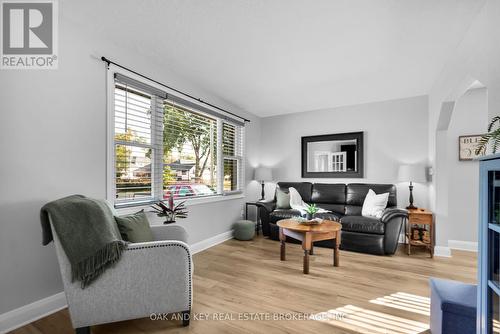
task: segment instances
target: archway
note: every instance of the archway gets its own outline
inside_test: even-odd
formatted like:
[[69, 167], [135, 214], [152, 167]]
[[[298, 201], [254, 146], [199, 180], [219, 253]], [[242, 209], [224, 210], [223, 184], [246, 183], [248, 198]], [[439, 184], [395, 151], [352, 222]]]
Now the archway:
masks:
[[455, 94], [451, 95], [449, 100], [442, 103], [436, 131], [436, 156], [434, 169], [435, 173], [436, 205], [436, 253], [442, 255], [450, 255], [450, 249], [477, 250], [478, 190], [478, 161], [459, 161], [459, 136], [479, 135], [486, 132], [488, 123], [488, 104], [487, 89], [479, 80], [468, 79], [466, 83], [455, 90]]

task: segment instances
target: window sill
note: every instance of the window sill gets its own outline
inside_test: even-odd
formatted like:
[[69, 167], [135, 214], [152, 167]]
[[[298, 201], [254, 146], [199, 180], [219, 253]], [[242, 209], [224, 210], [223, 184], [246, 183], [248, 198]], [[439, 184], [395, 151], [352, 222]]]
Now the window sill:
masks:
[[[222, 195], [200, 198], [185, 199], [185, 203], [186, 207], [224, 201], [240, 199], [244, 198], [246, 196], [242, 193], [237, 193], [239, 194]], [[132, 205], [124, 207], [119, 207], [115, 209], [120, 215], [131, 214], [143, 209], [145, 210], [150, 208], [153, 203], [137, 203], [137, 205]], [[176, 200], [177, 204], [183, 200]]]

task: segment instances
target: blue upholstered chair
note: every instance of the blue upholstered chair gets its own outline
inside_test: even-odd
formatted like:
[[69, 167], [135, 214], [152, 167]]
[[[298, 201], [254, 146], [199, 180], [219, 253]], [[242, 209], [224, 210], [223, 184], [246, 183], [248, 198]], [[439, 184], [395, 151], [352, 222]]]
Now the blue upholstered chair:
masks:
[[431, 297], [430, 329], [432, 334], [476, 334], [477, 285], [463, 283], [462, 282], [432, 278], [430, 279]]

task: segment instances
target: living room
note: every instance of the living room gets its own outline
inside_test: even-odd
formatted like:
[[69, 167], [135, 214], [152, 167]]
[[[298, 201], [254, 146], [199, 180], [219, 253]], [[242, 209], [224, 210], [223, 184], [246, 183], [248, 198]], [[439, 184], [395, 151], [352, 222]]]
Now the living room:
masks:
[[0, 124], [3, 185], [0, 194], [0, 333], [240, 333], [274, 332], [359, 333], [488, 333], [498, 331], [499, 262], [497, 173], [500, 97], [500, 3], [495, 0], [385, 1], [130, 1], [2, 0], [0, 91]]

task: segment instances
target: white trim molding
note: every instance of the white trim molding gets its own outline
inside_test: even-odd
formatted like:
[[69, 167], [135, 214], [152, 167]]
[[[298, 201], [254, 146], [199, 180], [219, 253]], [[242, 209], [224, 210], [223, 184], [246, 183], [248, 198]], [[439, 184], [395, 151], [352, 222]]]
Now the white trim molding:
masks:
[[435, 246], [434, 249], [434, 256], [441, 257], [451, 257], [451, 250], [449, 247], [441, 246]]
[[434, 250], [434, 254], [435, 256], [446, 257], [451, 257], [452, 255], [451, 249], [452, 250], [458, 250], [476, 252], [478, 251], [478, 243], [476, 242], [456, 240], [448, 240], [448, 246], [435, 246]]
[[[67, 303], [64, 291], [15, 309], [0, 315], [0, 334], [4, 334], [56, 312], [67, 307]], [[233, 231], [231, 230], [190, 245], [191, 254], [195, 254], [233, 238]]]
[[0, 315], [0, 333], [3, 334], [30, 323], [63, 309], [67, 306], [66, 298], [64, 292], [61, 292], [56, 294], [34, 302], [8, 312]]
[[467, 241], [455, 240], [449, 240], [448, 242], [448, 246], [450, 249], [454, 249], [467, 251], [476, 252], [478, 251], [478, 243], [476, 242]]
[[233, 238], [233, 232], [234, 231], [230, 230], [207, 239], [201, 241], [190, 245], [190, 249], [192, 254], [195, 254], [212, 247], [224, 242], [228, 240]]

